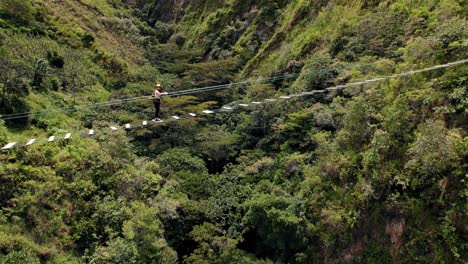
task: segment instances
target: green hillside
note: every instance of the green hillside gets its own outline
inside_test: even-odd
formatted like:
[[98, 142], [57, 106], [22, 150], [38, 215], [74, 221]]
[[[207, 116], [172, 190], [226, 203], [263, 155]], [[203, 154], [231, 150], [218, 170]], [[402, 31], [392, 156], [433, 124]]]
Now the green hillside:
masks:
[[[236, 105], [286, 95], [320, 91], [330, 87], [383, 77], [468, 59], [468, 3], [464, 0], [315, 1], [253, 0], [200, 1], [124, 0], [0, 0], [0, 147], [10, 142], [20, 142], [16, 148], [0, 151], [0, 263], [384, 263], [466, 263], [468, 259], [467, 191], [468, 159], [468, 67], [466, 63], [409, 75], [256, 105], [237, 110]], [[153, 106], [149, 96], [157, 82], [169, 93], [162, 101], [163, 119], [229, 106], [235, 110], [144, 126], [136, 125], [153, 118]], [[221, 85], [222, 88], [188, 93], [183, 91]], [[110, 126], [122, 127], [129, 122], [134, 129], [111, 131]], [[38, 142], [26, 148], [25, 142], [36, 137]], [[46, 143], [49, 135], [57, 137], [54, 143]], [[95, 136], [87, 135], [89, 129], [96, 130]], [[70, 141], [62, 138], [71, 131]]]

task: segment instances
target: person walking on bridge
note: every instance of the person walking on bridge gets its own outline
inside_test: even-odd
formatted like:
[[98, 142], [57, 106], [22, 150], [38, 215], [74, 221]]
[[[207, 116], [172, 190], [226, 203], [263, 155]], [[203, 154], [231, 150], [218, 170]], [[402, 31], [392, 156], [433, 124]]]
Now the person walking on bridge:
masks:
[[155, 89], [152, 96], [153, 96], [153, 102], [155, 109], [155, 115], [153, 121], [161, 121], [160, 116], [160, 108], [162, 96], [169, 94], [166, 92], [162, 92], [161, 85], [159, 84], [158, 83], [155, 87]]

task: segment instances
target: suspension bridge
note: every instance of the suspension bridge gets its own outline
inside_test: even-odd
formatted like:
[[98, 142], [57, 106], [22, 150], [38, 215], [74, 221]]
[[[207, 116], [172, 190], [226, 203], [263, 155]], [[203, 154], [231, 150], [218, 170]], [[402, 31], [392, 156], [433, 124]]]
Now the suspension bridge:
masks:
[[[237, 109], [246, 109], [255, 107], [264, 104], [273, 103], [279, 101], [308, 96], [316, 94], [342, 90], [346, 88], [380, 82], [391, 79], [406, 77], [420, 73], [432, 71], [451, 67], [468, 63], [468, 59], [464, 59], [430, 67], [395, 74], [388, 76], [383, 76], [370, 79], [333, 86], [323, 89], [278, 96], [258, 101], [235, 103], [215, 109], [208, 109], [195, 113], [188, 113], [184, 115], [172, 115], [169, 119], [154, 121], [142, 120], [137, 124], [126, 123], [122, 126], [118, 125], [111, 125], [107, 129], [111, 131], [136, 129], [166, 122], [173, 122], [181, 120], [215, 114], [221, 112], [228, 112]], [[108, 106], [153, 99], [151, 96], [141, 96], [99, 103], [52, 110], [51, 111], [31, 112], [20, 113], [2, 116], [2, 120], [9, 120], [55, 113], [75, 111], [81, 109], [92, 108], [102, 106]], [[239, 86], [265, 82], [269, 82], [296, 78], [298, 74], [292, 74], [272, 78], [253, 81], [248, 81], [230, 84], [211, 86], [173, 92], [168, 94], [169, 97], [178, 96], [225, 89]], [[84, 133], [74, 132], [76, 133], [68, 132], [63, 135], [52, 135], [45, 139], [32, 138], [23, 144], [17, 141], [11, 142], [2, 147], [1, 150], [10, 150], [19, 147], [28, 147], [34, 144], [45, 144], [54, 142], [60, 140], [69, 140], [75, 135], [91, 137], [95, 136], [98, 131], [94, 129], [89, 129]]]

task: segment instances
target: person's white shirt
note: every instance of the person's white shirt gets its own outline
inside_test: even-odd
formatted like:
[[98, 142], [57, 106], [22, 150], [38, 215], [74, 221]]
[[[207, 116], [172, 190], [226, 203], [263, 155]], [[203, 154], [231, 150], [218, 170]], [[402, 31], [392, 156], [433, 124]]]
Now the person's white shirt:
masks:
[[156, 89], [154, 92], [154, 97], [157, 99], [162, 99], [160, 98], [164, 95], [166, 95], [169, 93], [165, 92], [161, 92]]

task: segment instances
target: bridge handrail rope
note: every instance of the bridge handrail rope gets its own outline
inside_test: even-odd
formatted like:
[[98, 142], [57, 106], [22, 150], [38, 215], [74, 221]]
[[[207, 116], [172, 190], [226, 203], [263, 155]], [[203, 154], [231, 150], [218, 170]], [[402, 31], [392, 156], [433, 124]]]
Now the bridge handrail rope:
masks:
[[[284, 100], [311, 95], [318, 93], [323, 93], [335, 90], [340, 90], [354, 86], [358, 86], [390, 79], [410, 76], [418, 73], [431, 71], [433, 70], [445, 68], [468, 63], [468, 59], [464, 59], [444, 64], [442, 64], [426, 68], [400, 73], [389, 76], [385, 76], [344, 84], [329, 87], [321, 90], [316, 90], [280, 96], [276, 98], [265, 99], [264, 102], [274, 102], [278, 100]], [[229, 110], [226, 107], [218, 109], [201, 111], [202, 113], [208, 115], [223, 111], [230, 111], [234, 109], [234, 107], [229, 107]], [[172, 116], [173, 120], [179, 120], [185, 118], [197, 117], [198, 115], [194, 113], [190, 113], [185, 116]], [[6, 144], [2, 149], [3, 150], [11, 149], [19, 145], [17, 141]], [[129, 123], [124, 126], [127, 130], [131, 128], [137, 128], [142, 126], [131, 126]], [[92, 129], [88, 132], [88, 136], [94, 136], [96, 130]], [[31, 139], [25, 146], [31, 146], [37, 139]], [[47, 142], [54, 142], [56, 136], [50, 136]], [[237, 106], [244, 108], [249, 106], [250, 104], [242, 103]], [[71, 138], [71, 133], [67, 133], [67, 135], [63, 138], [67, 140]], [[112, 131], [118, 130], [119, 126], [111, 126]], [[143, 121], [142, 127], [148, 126], [147, 121]], [[252, 102], [251, 104], [254, 105], [262, 104], [262, 102]], [[162, 121], [156, 123], [162, 123]]]
[[[79, 105], [51, 110], [47, 110], [35, 112], [26, 112], [4, 115], [0, 115], [0, 119], [9, 120], [25, 118], [31, 116], [37, 117], [49, 114], [72, 112], [82, 109], [88, 109], [105, 106], [113, 106], [133, 102], [149, 100], [153, 97], [145, 95], [146, 96], [140, 96], [109, 101], [91, 104]], [[225, 84], [190, 89], [171, 92], [167, 95], [171, 97], [194, 94], [204, 92], [220, 90], [241, 87], [245, 85], [274, 82], [282, 80], [294, 79], [302, 74], [285, 74], [287, 75], [274, 76], [270, 78], [260, 79], [256, 80]], [[327, 72], [343, 70], [359, 67], [372, 65], [376, 62], [372, 62], [368, 63], [359, 63], [341, 67], [327, 68], [309, 71], [305, 76], [323, 72]], [[441, 52], [461, 48], [467, 48], [468, 45], [461, 45], [420, 54], [415, 57], [419, 58]]]
[[[21, 113], [11, 114], [0, 116], [1, 119], [5, 120], [9, 120], [23, 118], [30, 116], [41, 116], [47, 114], [70, 112], [76, 111], [80, 109], [94, 108], [96, 107], [117, 105], [125, 103], [152, 99], [152, 96], [138, 96], [140, 97], [135, 97], [110, 101], [84, 105], [79, 105], [71, 107], [55, 109], [53, 110], [34, 112], [25, 112]], [[168, 97], [172, 97], [193, 94], [203, 92], [219, 90], [229, 88], [235, 88], [244, 85], [259, 83], [269, 82], [293, 78], [298, 77], [298, 73], [294, 75], [288, 75], [280, 76], [272, 78], [255, 80], [256, 81], [246, 81], [237, 83], [233, 83], [221, 85], [212, 86], [178, 91], [168, 93]]]

